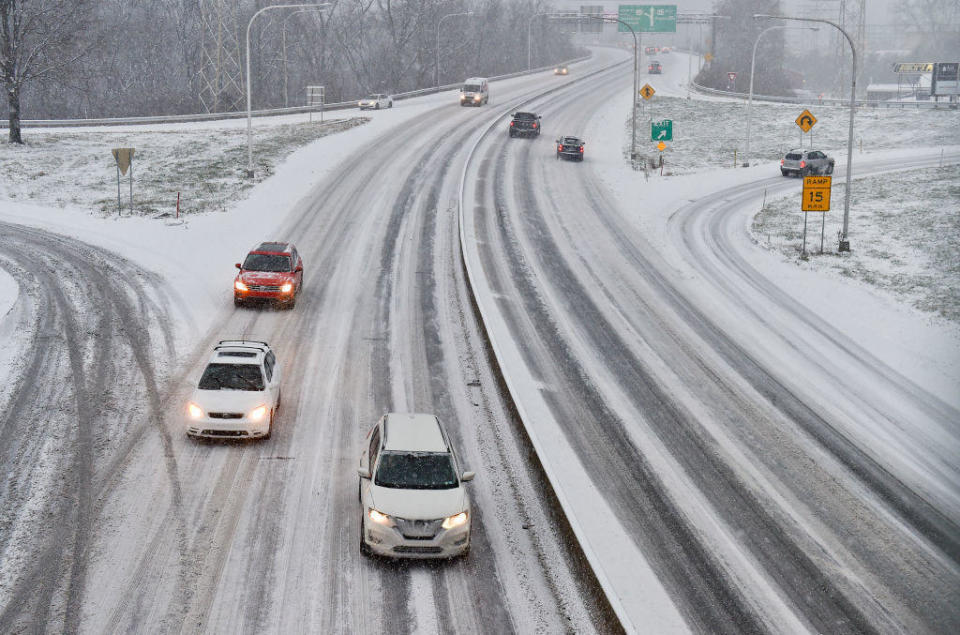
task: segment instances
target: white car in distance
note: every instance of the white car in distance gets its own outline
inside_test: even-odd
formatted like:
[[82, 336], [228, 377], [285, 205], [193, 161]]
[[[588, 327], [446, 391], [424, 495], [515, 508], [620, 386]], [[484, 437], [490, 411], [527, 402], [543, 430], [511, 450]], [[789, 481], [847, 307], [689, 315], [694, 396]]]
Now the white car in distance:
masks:
[[370, 109], [392, 108], [393, 104], [391, 96], [386, 94], [372, 94], [358, 101], [358, 105], [361, 110]]
[[448, 558], [467, 555], [470, 547], [471, 527], [471, 505], [464, 483], [473, 479], [474, 472], [461, 472], [456, 455], [438, 418], [430, 414], [388, 413], [382, 417], [366, 436], [359, 466], [361, 515], [360, 528], [360, 551], [364, 556], [373, 554], [401, 558]]
[[246, 340], [223, 340], [216, 346], [186, 408], [186, 429], [188, 436], [211, 438], [270, 438], [275, 416], [280, 406], [281, 394], [280, 388], [281, 370], [274, 353], [266, 342]]

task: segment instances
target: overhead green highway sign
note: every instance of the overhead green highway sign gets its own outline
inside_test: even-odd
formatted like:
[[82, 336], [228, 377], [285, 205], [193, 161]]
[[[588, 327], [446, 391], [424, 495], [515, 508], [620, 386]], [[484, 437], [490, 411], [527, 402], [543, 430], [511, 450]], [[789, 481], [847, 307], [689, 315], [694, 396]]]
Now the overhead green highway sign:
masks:
[[[677, 16], [677, 10], [676, 5], [619, 5], [618, 18], [630, 26], [637, 32], [676, 32]], [[623, 23], [618, 23], [618, 31], [628, 32], [629, 28]]]

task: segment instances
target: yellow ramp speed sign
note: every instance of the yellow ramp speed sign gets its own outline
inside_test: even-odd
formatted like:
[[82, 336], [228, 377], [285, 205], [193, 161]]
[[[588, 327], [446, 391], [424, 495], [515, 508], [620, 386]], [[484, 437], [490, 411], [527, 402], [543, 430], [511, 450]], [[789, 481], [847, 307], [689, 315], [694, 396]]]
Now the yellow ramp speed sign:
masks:
[[802, 211], [812, 211], [827, 212], [830, 208], [830, 201], [832, 177], [828, 176], [808, 176], [804, 178], [802, 198]]

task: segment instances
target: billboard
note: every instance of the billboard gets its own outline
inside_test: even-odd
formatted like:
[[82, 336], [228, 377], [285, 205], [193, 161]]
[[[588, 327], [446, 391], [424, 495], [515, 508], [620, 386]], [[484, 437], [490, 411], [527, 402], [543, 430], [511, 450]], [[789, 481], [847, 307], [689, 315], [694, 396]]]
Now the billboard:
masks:
[[940, 62], [934, 63], [931, 78], [931, 96], [955, 96], [960, 95], [960, 63], [956, 62], [951, 63]]

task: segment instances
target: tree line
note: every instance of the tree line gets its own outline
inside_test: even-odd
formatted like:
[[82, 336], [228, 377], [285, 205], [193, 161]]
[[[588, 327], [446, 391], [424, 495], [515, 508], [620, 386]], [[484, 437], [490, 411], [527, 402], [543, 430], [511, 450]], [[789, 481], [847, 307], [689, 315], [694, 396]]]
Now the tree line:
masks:
[[[10, 141], [20, 142], [19, 119], [80, 118], [179, 114], [245, 109], [245, 72], [245, 35], [250, 18], [266, 6], [304, 2], [297, 0], [0, 0], [0, 74], [9, 107]], [[250, 84], [254, 109], [304, 105], [307, 85], [324, 85], [327, 102], [352, 100], [371, 92], [395, 93], [433, 86], [438, 74], [441, 85], [473, 76], [491, 76], [521, 70], [527, 66], [527, 37], [531, 16], [552, 10], [543, 0], [332, 0], [321, 10], [285, 9], [268, 10], [255, 19], [250, 30]], [[545, 65], [576, 56], [577, 48], [555, 22], [538, 20], [531, 29], [533, 66]], [[440, 40], [440, 67], [437, 63], [438, 24]]]

